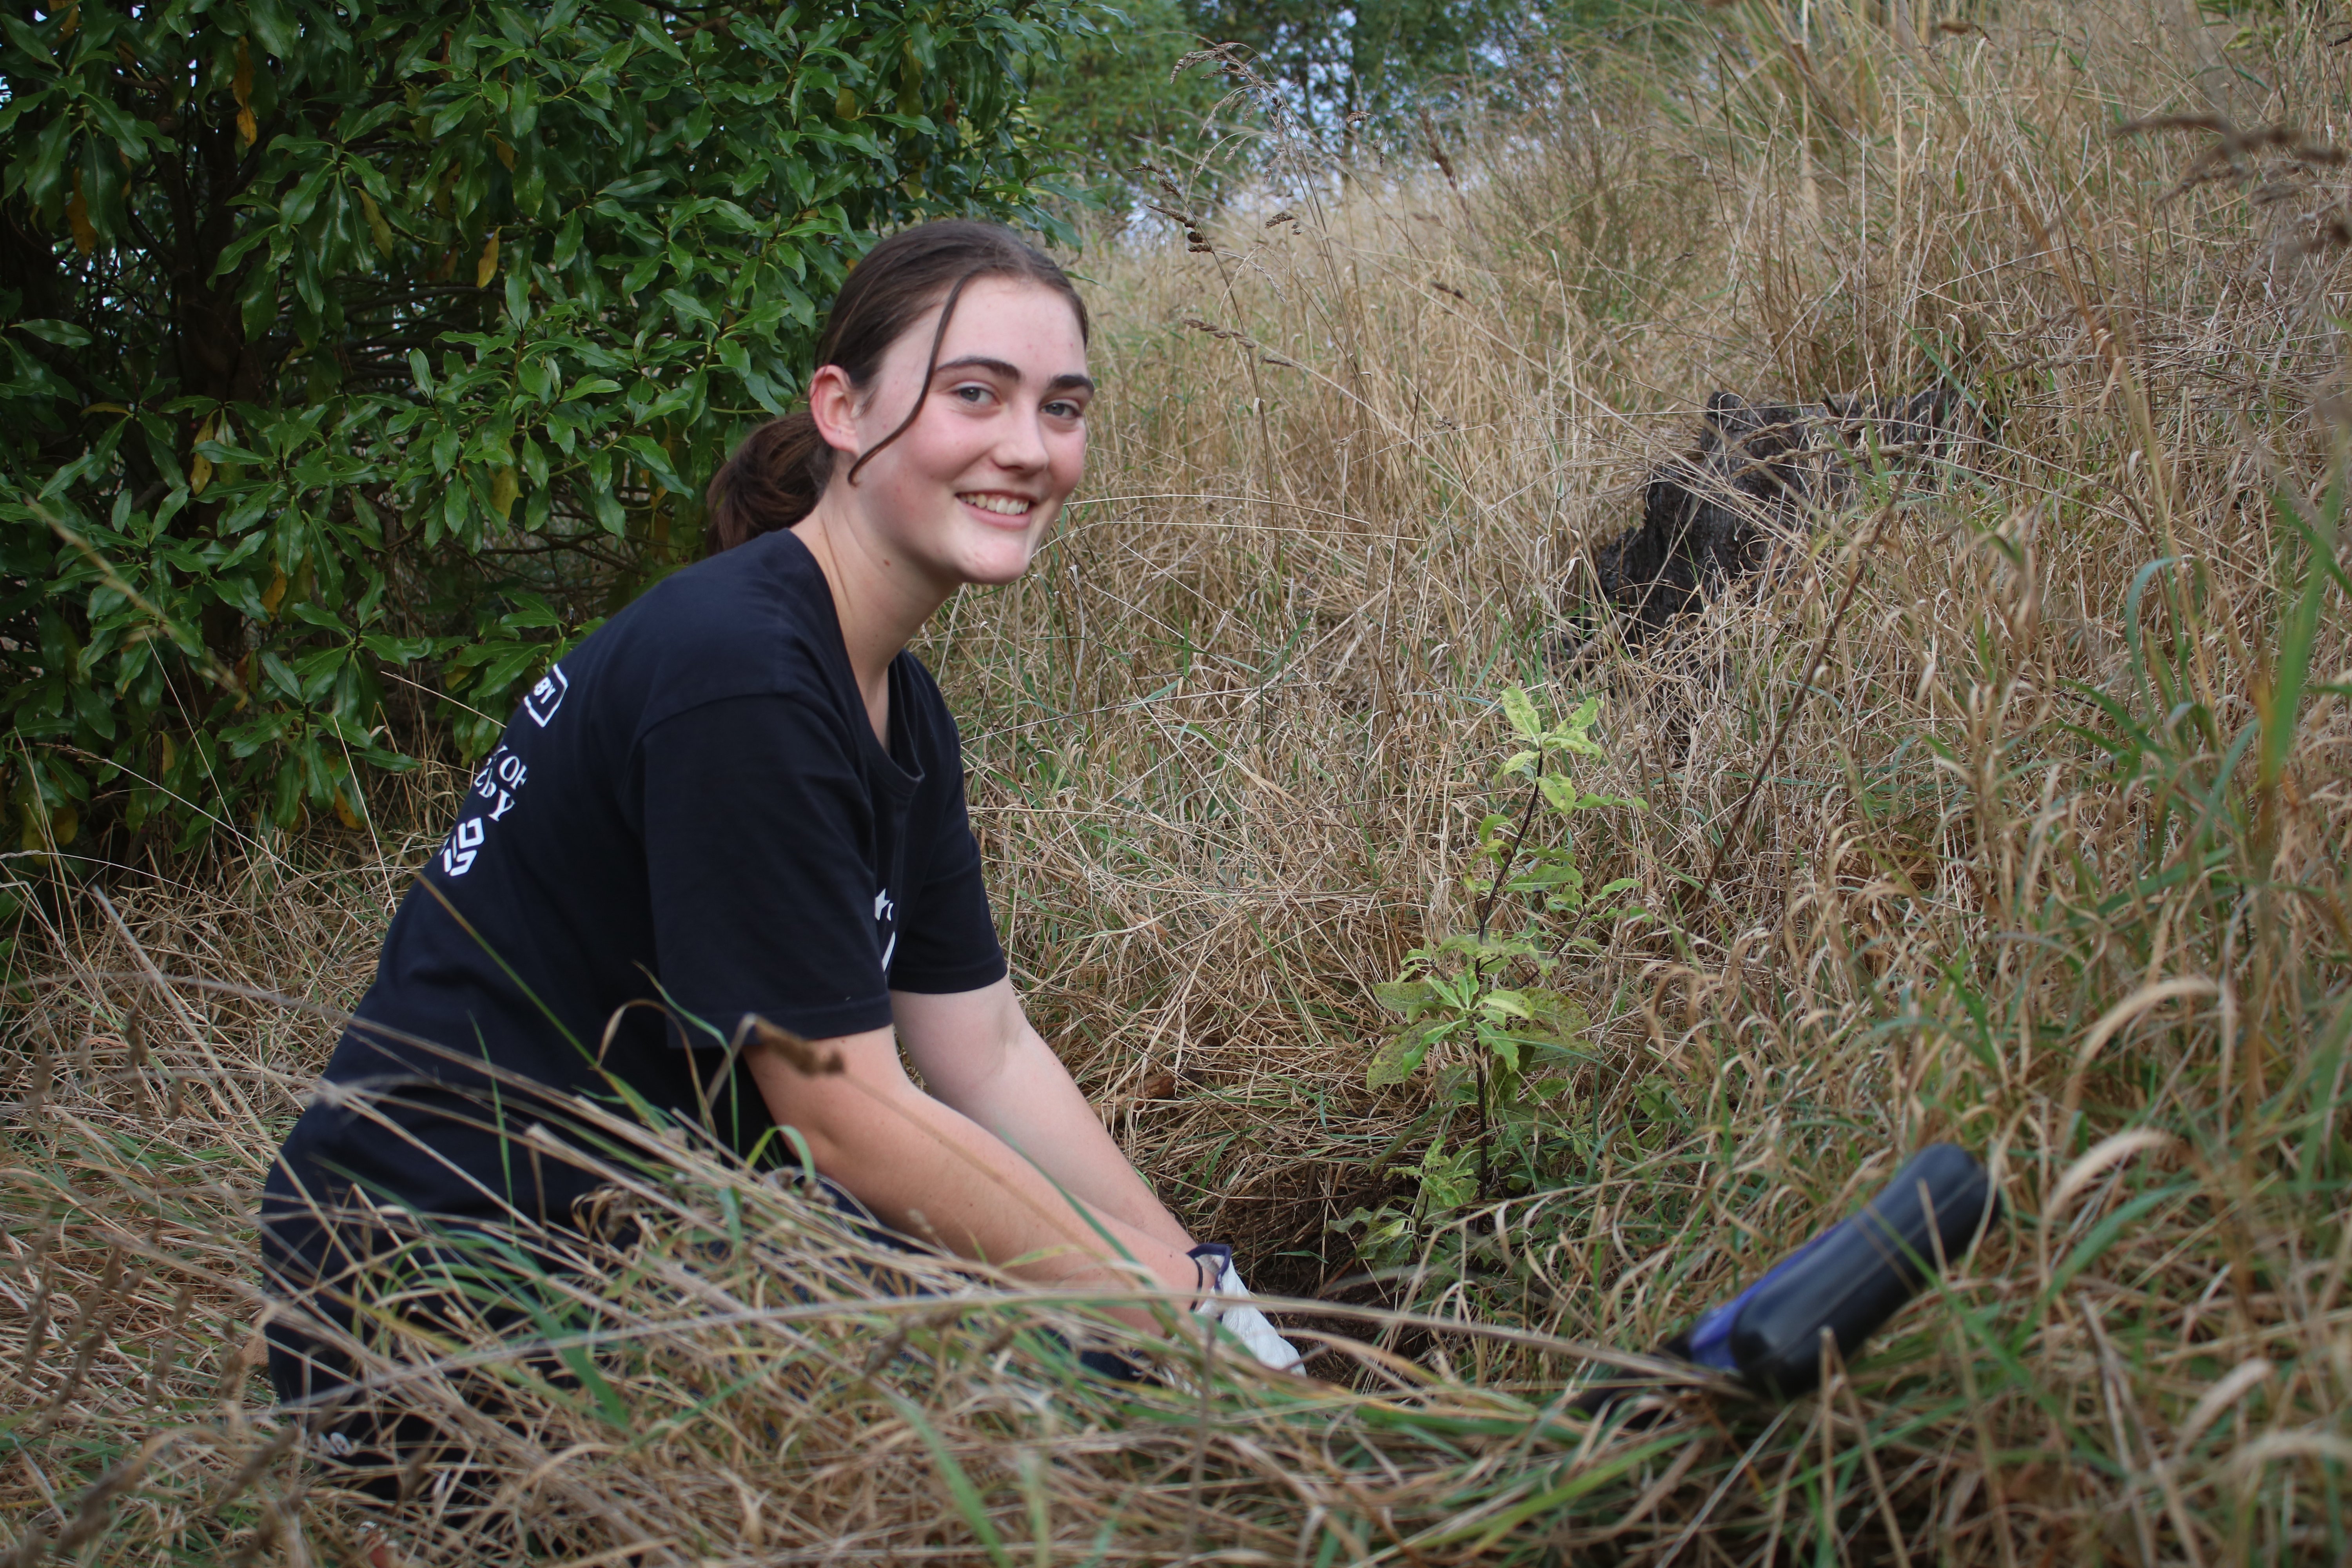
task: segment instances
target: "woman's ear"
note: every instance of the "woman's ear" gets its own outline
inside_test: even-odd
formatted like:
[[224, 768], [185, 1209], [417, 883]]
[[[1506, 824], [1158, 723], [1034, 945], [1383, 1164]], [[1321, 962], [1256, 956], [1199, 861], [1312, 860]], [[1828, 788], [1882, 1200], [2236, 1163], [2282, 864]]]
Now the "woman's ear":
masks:
[[860, 446], [855, 422], [859, 399], [856, 389], [845, 371], [835, 364], [820, 366], [811, 379], [808, 399], [809, 411], [820, 437], [834, 449], [855, 456]]

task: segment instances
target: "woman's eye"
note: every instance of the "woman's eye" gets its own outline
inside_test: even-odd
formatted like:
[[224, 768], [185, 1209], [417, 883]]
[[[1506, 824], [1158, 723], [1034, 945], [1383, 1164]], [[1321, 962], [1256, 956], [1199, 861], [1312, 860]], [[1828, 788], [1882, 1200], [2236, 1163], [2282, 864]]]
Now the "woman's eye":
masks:
[[1065, 401], [1055, 401], [1045, 405], [1045, 410], [1048, 416], [1062, 419], [1074, 420], [1081, 418], [1084, 413], [1083, 407], [1076, 403]]
[[975, 384], [965, 384], [953, 389], [950, 395], [969, 404], [976, 405], [984, 401], [990, 395], [987, 388]]

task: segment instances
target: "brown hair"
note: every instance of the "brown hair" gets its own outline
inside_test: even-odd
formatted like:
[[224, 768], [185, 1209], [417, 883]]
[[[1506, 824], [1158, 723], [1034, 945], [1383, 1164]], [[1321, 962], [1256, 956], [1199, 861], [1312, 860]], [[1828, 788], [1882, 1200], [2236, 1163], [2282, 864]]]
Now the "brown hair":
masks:
[[[1083, 342], [1088, 332], [1087, 310], [1058, 263], [1003, 226], [969, 220], [939, 220], [892, 234], [855, 264], [835, 301], [817, 345], [815, 364], [837, 366], [861, 392], [870, 385], [888, 348], [936, 301], [942, 305], [915, 405], [890, 434], [855, 458], [845, 478], [855, 484], [857, 469], [911, 426], [924, 406], [945, 333], [963, 288], [976, 278], [1006, 277], [1037, 283], [1065, 296], [1076, 314]], [[713, 478], [706, 493], [708, 549], [714, 553], [800, 521], [813, 510], [834, 474], [835, 452], [817, 431], [813, 416], [804, 410], [769, 421], [747, 434]]]

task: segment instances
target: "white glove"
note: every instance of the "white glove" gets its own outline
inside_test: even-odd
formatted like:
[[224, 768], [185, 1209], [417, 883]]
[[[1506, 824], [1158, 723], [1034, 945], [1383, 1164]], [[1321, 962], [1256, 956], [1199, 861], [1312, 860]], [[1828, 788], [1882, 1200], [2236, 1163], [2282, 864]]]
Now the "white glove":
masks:
[[[1255, 1307], [1211, 1297], [1201, 1301], [1193, 1311], [1211, 1318], [1233, 1333], [1262, 1364], [1278, 1371], [1297, 1371], [1305, 1362], [1300, 1352], [1276, 1331], [1262, 1312]], [[1205, 1289], [1213, 1289], [1221, 1297], [1246, 1299], [1250, 1294], [1233, 1264], [1231, 1248], [1219, 1243], [1195, 1247], [1192, 1253]]]

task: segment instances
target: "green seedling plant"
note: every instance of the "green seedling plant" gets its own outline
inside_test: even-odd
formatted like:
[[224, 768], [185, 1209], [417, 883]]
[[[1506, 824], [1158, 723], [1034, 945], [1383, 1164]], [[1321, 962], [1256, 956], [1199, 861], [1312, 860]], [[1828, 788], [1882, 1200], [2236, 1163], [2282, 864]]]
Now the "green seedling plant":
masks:
[[[1505, 688], [1498, 702], [1518, 744], [1496, 772], [1499, 785], [1526, 784], [1517, 814], [1492, 811], [1481, 820], [1463, 887], [1477, 902], [1472, 930], [1450, 931], [1408, 953], [1396, 980], [1375, 987], [1376, 1000], [1402, 1021], [1368, 1066], [1367, 1085], [1374, 1089], [1408, 1084], [1434, 1056], [1453, 1066], [1439, 1078], [1441, 1124], [1419, 1163], [1391, 1167], [1388, 1174], [1412, 1179], [1415, 1195], [1409, 1209], [1356, 1210], [1340, 1226], [1364, 1233], [1359, 1246], [1381, 1261], [1392, 1261], [1417, 1247], [1429, 1219], [1492, 1195], [1496, 1146], [1527, 1154], [1543, 1107], [1568, 1086], [1564, 1068], [1585, 1058], [1587, 1017], [1580, 1005], [1550, 984], [1564, 955], [1600, 951], [1591, 931], [1612, 920], [1635, 879], [1620, 879], [1591, 890], [1577, 856], [1574, 828], [1584, 815], [1613, 807], [1642, 808], [1642, 801], [1587, 792], [1575, 782], [1574, 759], [1606, 755], [1591, 733], [1601, 716], [1599, 698], [1587, 696], [1560, 723], [1553, 724], [1524, 688]], [[1465, 1105], [1475, 1110], [1472, 1145], [1445, 1153], [1446, 1127]], [[1514, 930], [1497, 932], [1493, 924], [1506, 896], [1522, 917]], [[1524, 1156], [1511, 1184], [1530, 1185], [1538, 1173]]]

